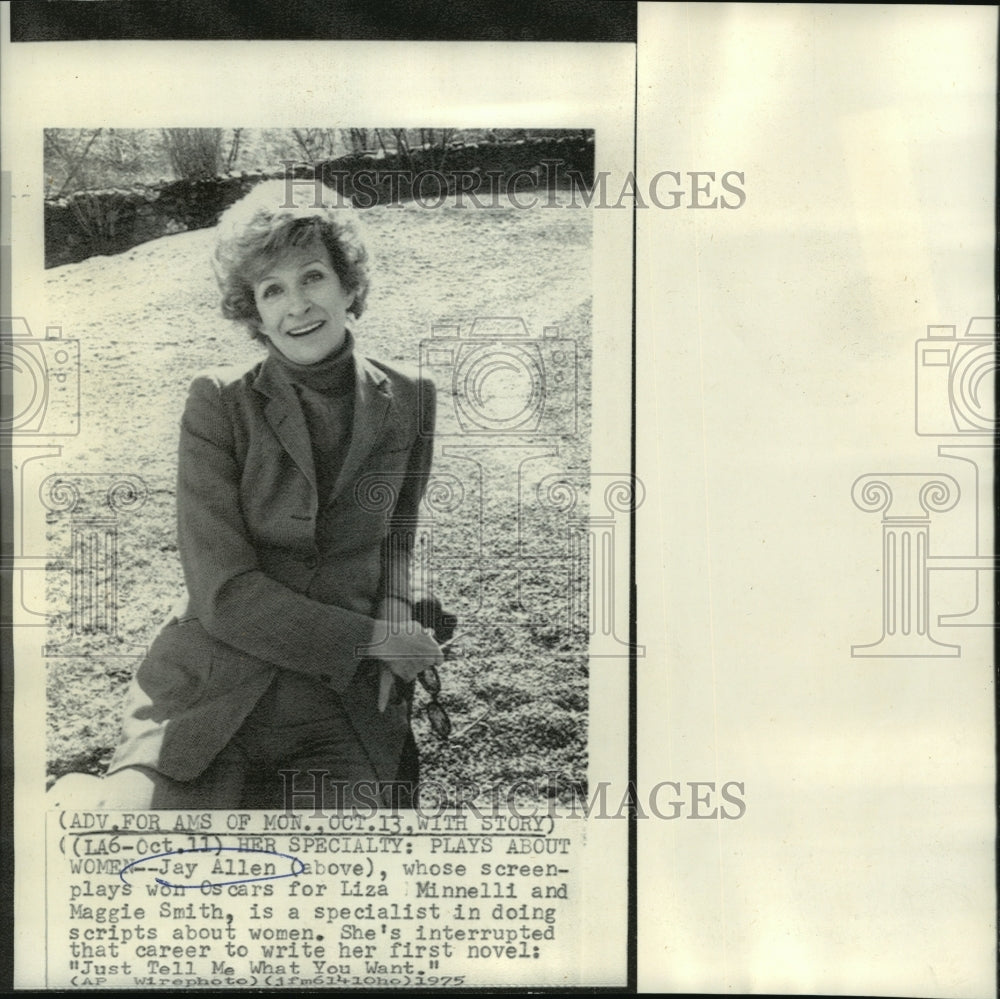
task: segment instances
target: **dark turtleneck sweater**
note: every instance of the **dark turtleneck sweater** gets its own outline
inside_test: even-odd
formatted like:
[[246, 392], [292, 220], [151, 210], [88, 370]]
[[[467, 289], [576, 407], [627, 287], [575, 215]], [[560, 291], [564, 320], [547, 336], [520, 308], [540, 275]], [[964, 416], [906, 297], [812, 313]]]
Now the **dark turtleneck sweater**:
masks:
[[269, 342], [268, 350], [280, 370], [292, 385], [301, 403], [311, 443], [318, 493], [321, 505], [327, 500], [334, 486], [350, 441], [353, 421], [355, 385], [354, 338], [348, 329], [344, 344], [332, 355], [312, 365], [298, 364], [288, 359]]

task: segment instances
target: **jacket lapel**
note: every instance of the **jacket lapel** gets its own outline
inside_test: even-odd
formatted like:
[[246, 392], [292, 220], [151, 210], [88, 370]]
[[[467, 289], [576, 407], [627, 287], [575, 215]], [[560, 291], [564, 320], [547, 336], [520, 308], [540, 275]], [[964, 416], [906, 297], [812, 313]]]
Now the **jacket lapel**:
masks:
[[[322, 505], [332, 501], [357, 475], [378, 439], [392, 403], [389, 379], [365, 359], [355, 354], [356, 381], [351, 439], [332, 492]], [[309, 482], [315, 495], [317, 486], [310, 439], [301, 406], [292, 386], [277, 370], [277, 362], [268, 356], [263, 362], [253, 387], [268, 398], [264, 413], [269, 424], [283, 447]]]
[[277, 363], [270, 357], [266, 357], [253, 387], [269, 398], [264, 413], [267, 421], [283, 447], [312, 486], [314, 494], [316, 490], [316, 479], [311, 445], [303, 412], [292, 386], [277, 369]]
[[328, 501], [332, 502], [357, 475], [378, 439], [391, 406], [392, 397], [388, 378], [365, 359], [355, 354], [356, 380], [353, 418], [350, 444]]

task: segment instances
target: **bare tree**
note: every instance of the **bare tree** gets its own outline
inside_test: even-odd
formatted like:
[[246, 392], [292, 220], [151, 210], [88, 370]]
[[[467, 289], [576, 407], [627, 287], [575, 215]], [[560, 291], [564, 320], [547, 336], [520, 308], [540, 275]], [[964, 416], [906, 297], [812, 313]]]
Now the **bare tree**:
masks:
[[292, 133], [304, 160], [310, 164], [314, 164], [333, 157], [336, 146], [336, 133], [335, 129], [313, 128], [300, 129], [293, 128]]
[[243, 130], [242, 128], [233, 128], [232, 133], [229, 150], [226, 159], [225, 168], [227, 172], [231, 171], [238, 157], [240, 148], [241, 137]]
[[395, 150], [397, 154], [404, 157], [409, 168], [413, 169], [413, 165], [412, 151], [410, 146], [406, 129], [397, 128], [388, 130], [392, 136], [395, 143]]
[[104, 129], [47, 129], [44, 133], [44, 148], [46, 164], [46, 174], [51, 184], [56, 171], [65, 172], [65, 176], [61, 184], [53, 195], [57, 197], [70, 190], [73, 183], [83, 172], [84, 165], [97, 139]]
[[359, 154], [374, 151], [375, 139], [382, 140], [378, 129], [373, 130], [362, 128], [340, 129], [341, 143], [349, 153]]

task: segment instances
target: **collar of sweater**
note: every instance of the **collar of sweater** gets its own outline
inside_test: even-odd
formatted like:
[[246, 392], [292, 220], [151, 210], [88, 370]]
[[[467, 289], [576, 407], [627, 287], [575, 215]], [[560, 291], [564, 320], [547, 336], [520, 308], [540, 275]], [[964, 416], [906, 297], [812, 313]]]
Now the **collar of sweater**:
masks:
[[331, 355], [311, 365], [304, 365], [291, 361], [268, 341], [267, 348], [277, 367], [293, 385], [304, 387], [329, 396], [339, 396], [353, 391], [355, 382], [354, 339], [351, 331], [347, 329], [345, 340], [341, 347]]

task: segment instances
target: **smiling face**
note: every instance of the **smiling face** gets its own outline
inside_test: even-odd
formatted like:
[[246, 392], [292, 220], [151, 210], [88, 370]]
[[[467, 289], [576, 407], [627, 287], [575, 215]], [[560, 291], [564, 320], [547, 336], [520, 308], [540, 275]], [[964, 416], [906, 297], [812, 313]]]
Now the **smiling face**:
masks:
[[344, 342], [346, 334], [346, 314], [354, 300], [354, 293], [345, 291], [330, 259], [329, 252], [322, 243], [316, 242], [300, 247], [290, 248], [266, 266], [262, 275], [254, 284], [254, 298], [260, 321], [259, 330], [287, 359], [300, 364], [314, 364], [336, 352]]

